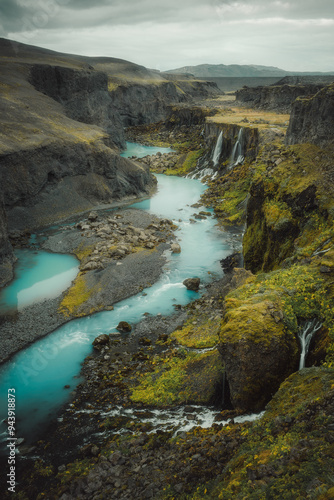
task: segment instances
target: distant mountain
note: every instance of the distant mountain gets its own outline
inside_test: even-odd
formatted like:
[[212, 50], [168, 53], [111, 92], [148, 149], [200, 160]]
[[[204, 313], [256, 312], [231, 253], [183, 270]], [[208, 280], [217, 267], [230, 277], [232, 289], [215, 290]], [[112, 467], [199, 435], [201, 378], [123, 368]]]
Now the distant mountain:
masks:
[[314, 72], [290, 72], [276, 67], [256, 65], [239, 65], [235, 64], [229, 65], [219, 64], [215, 65], [209, 64], [202, 64], [195, 66], [187, 66], [167, 71], [164, 73], [177, 74], [190, 74], [196, 77], [212, 78], [217, 77], [282, 77], [292, 75], [316, 75], [320, 74], [325, 75], [333, 75], [334, 71], [326, 73]]

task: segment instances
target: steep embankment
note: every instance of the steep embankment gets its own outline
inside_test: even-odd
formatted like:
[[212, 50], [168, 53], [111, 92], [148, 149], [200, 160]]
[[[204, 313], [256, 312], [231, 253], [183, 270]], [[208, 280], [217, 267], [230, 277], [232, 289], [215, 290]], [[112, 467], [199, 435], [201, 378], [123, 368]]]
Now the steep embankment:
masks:
[[[125, 196], [137, 196], [146, 192], [154, 186], [154, 181], [148, 170], [128, 160], [119, 157], [118, 152], [113, 147], [114, 142], [120, 142], [120, 137], [118, 133], [110, 135], [108, 131], [94, 125], [87, 125], [74, 120], [67, 116], [67, 106], [37, 90], [31, 83], [37, 75], [43, 75], [43, 82], [50, 94], [56, 95], [58, 101], [62, 101], [62, 94], [54, 84], [58, 77], [66, 79], [66, 74], [70, 73], [77, 85], [92, 84], [94, 89], [94, 79], [97, 75], [88, 76], [86, 69], [82, 71], [59, 67], [33, 66], [14, 58], [3, 63], [1, 77], [1, 120], [2, 124], [0, 144], [3, 198], [8, 216], [9, 230], [27, 230], [56, 221], [77, 212], [88, 209], [97, 203], [107, 203]], [[89, 114], [79, 102], [86, 103], [84, 95], [89, 90], [85, 89], [80, 93], [73, 91], [73, 95], [78, 95], [75, 105], [70, 115], [83, 109], [82, 119], [89, 121]], [[101, 98], [102, 90], [98, 86], [95, 98], [93, 89], [90, 93], [92, 100], [97, 99], [102, 109], [108, 96], [107, 87], [104, 91], [104, 99]], [[94, 118], [99, 121], [97, 105]], [[66, 101], [74, 103], [75, 98]]]

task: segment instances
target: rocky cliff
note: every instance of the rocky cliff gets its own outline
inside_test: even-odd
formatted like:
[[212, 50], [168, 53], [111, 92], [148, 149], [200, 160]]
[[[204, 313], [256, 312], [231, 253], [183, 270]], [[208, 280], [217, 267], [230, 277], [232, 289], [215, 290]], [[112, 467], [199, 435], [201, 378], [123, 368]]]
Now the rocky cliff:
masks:
[[132, 82], [125, 81], [118, 81], [113, 89], [112, 85], [110, 94], [113, 104], [118, 111], [122, 119], [124, 126], [131, 126], [151, 123], [166, 119], [168, 115], [170, 104], [187, 103], [191, 102], [195, 99], [203, 99], [219, 93], [217, 86], [211, 82], [201, 81], [183, 77], [179, 80], [173, 79], [166, 74], [162, 79], [146, 82], [145, 80]]
[[309, 142], [321, 146], [334, 146], [334, 140], [333, 134], [334, 126], [334, 83], [323, 88], [317, 93], [309, 98], [303, 97], [299, 97], [292, 105], [290, 120], [287, 132], [286, 139], [287, 144], [293, 144], [305, 142]]
[[67, 116], [80, 122], [98, 125], [106, 131], [117, 146], [124, 147], [125, 144], [123, 126], [120, 119], [120, 115], [113, 105], [108, 92], [108, 78], [106, 74], [100, 71], [96, 71], [91, 67], [80, 69], [71, 68], [41, 64], [38, 64], [31, 67], [30, 80], [37, 90], [44, 93], [59, 102], [63, 105]]
[[0, 286], [1, 286], [11, 279], [13, 274], [12, 270], [12, 266], [14, 259], [13, 250], [8, 237], [7, 217], [6, 212], [4, 207], [2, 193], [0, 193], [0, 257]]
[[297, 98], [302, 96], [304, 97], [313, 95], [323, 87], [323, 83], [317, 83], [305, 85], [282, 84], [278, 83], [274, 85], [251, 88], [252, 87], [244, 87], [236, 92], [236, 101], [243, 105], [263, 109], [268, 109], [283, 112], [289, 112], [293, 103]]

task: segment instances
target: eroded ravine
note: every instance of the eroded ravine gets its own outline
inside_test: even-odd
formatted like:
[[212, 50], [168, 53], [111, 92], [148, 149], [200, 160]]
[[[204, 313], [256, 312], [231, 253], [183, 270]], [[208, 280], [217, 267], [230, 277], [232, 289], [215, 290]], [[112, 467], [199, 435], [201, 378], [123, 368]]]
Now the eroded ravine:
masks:
[[6, 399], [8, 387], [15, 387], [17, 391], [18, 437], [23, 437], [30, 442], [39, 433], [42, 425], [49, 422], [51, 417], [68, 398], [68, 391], [63, 386], [69, 386], [73, 391], [79, 380], [80, 366], [85, 357], [91, 352], [93, 339], [102, 333], [110, 333], [115, 329], [119, 321], [125, 320], [131, 323], [138, 323], [145, 313], [167, 315], [173, 313], [175, 304], [186, 304], [198, 295], [194, 292], [188, 291], [182, 283], [185, 278], [197, 276], [203, 284], [212, 280], [212, 275], [221, 276], [219, 261], [232, 251], [226, 235], [217, 229], [215, 219], [210, 217], [192, 222], [196, 210], [191, 205], [196, 204], [206, 187], [197, 180], [160, 176], [158, 193], [150, 199], [135, 206], [170, 219], [178, 226], [177, 236], [182, 249], [181, 254], [166, 254], [167, 262], [160, 280], [142, 293], [116, 304], [114, 311], [106, 311], [87, 317], [71, 321], [16, 355], [7, 363], [2, 366], [1, 372], [2, 402]]

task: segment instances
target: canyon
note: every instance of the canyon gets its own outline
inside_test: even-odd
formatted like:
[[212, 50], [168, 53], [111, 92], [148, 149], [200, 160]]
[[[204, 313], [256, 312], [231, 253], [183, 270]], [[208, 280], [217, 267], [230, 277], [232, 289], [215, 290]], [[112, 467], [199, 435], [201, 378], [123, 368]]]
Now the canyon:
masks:
[[[195, 294], [188, 303], [176, 302], [174, 314], [148, 315], [133, 326], [130, 336], [114, 332], [97, 336], [83, 363], [80, 382], [38, 443], [28, 443], [19, 450], [27, 457], [20, 473], [24, 498], [133, 498], [134, 491], [139, 498], [332, 498], [334, 385], [333, 364], [333, 205], [334, 201], [333, 82], [286, 80], [272, 86], [238, 90], [235, 95], [222, 95], [214, 84], [191, 77], [163, 74], [119, 59], [67, 56], [1, 39], [3, 57], [0, 88], [2, 105], [0, 245], [2, 285], [11, 280], [15, 248], [29, 245], [30, 234], [55, 224], [75, 223], [46, 236], [45, 249], [77, 254], [81, 272], [53, 310], [49, 332], [58, 326], [54, 318], [66, 314], [60, 322], [71, 329], [71, 319], [97, 321], [90, 313], [107, 314], [125, 296], [151, 289], [144, 271], [153, 263], [152, 283], [157, 280], [163, 266], [161, 255], [167, 249], [186, 254], [182, 241], [177, 249], [178, 232], [186, 227], [215, 227], [212, 216], [216, 216], [216, 238], [223, 234], [228, 243], [226, 252], [220, 251], [222, 274], [201, 283], [199, 291], [185, 292]], [[127, 203], [143, 200], [154, 203], [157, 184], [154, 174], [207, 183], [197, 203], [188, 200], [167, 219], [120, 209]], [[119, 155], [128, 140], [143, 144], [174, 148], [172, 152], [129, 158]], [[167, 427], [155, 427], [155, 417], [161, 411], [166, 421], [174, 411], [196, 424], [189, 428], [174, 423]], [[202, 410], [215, 405], [215, 415], [207, 426], [196, 421]], [[118, 273], [126, 284], [118, 295], [108, 285]], [[16, 327], [4, 318], [7, 343]], [[199, 237], [189, 253], [204, 255]], [[215, 236], [209, 245], [217, 265]], [[126, 270], [134, 274], [134, 283], [126, 283]]]

